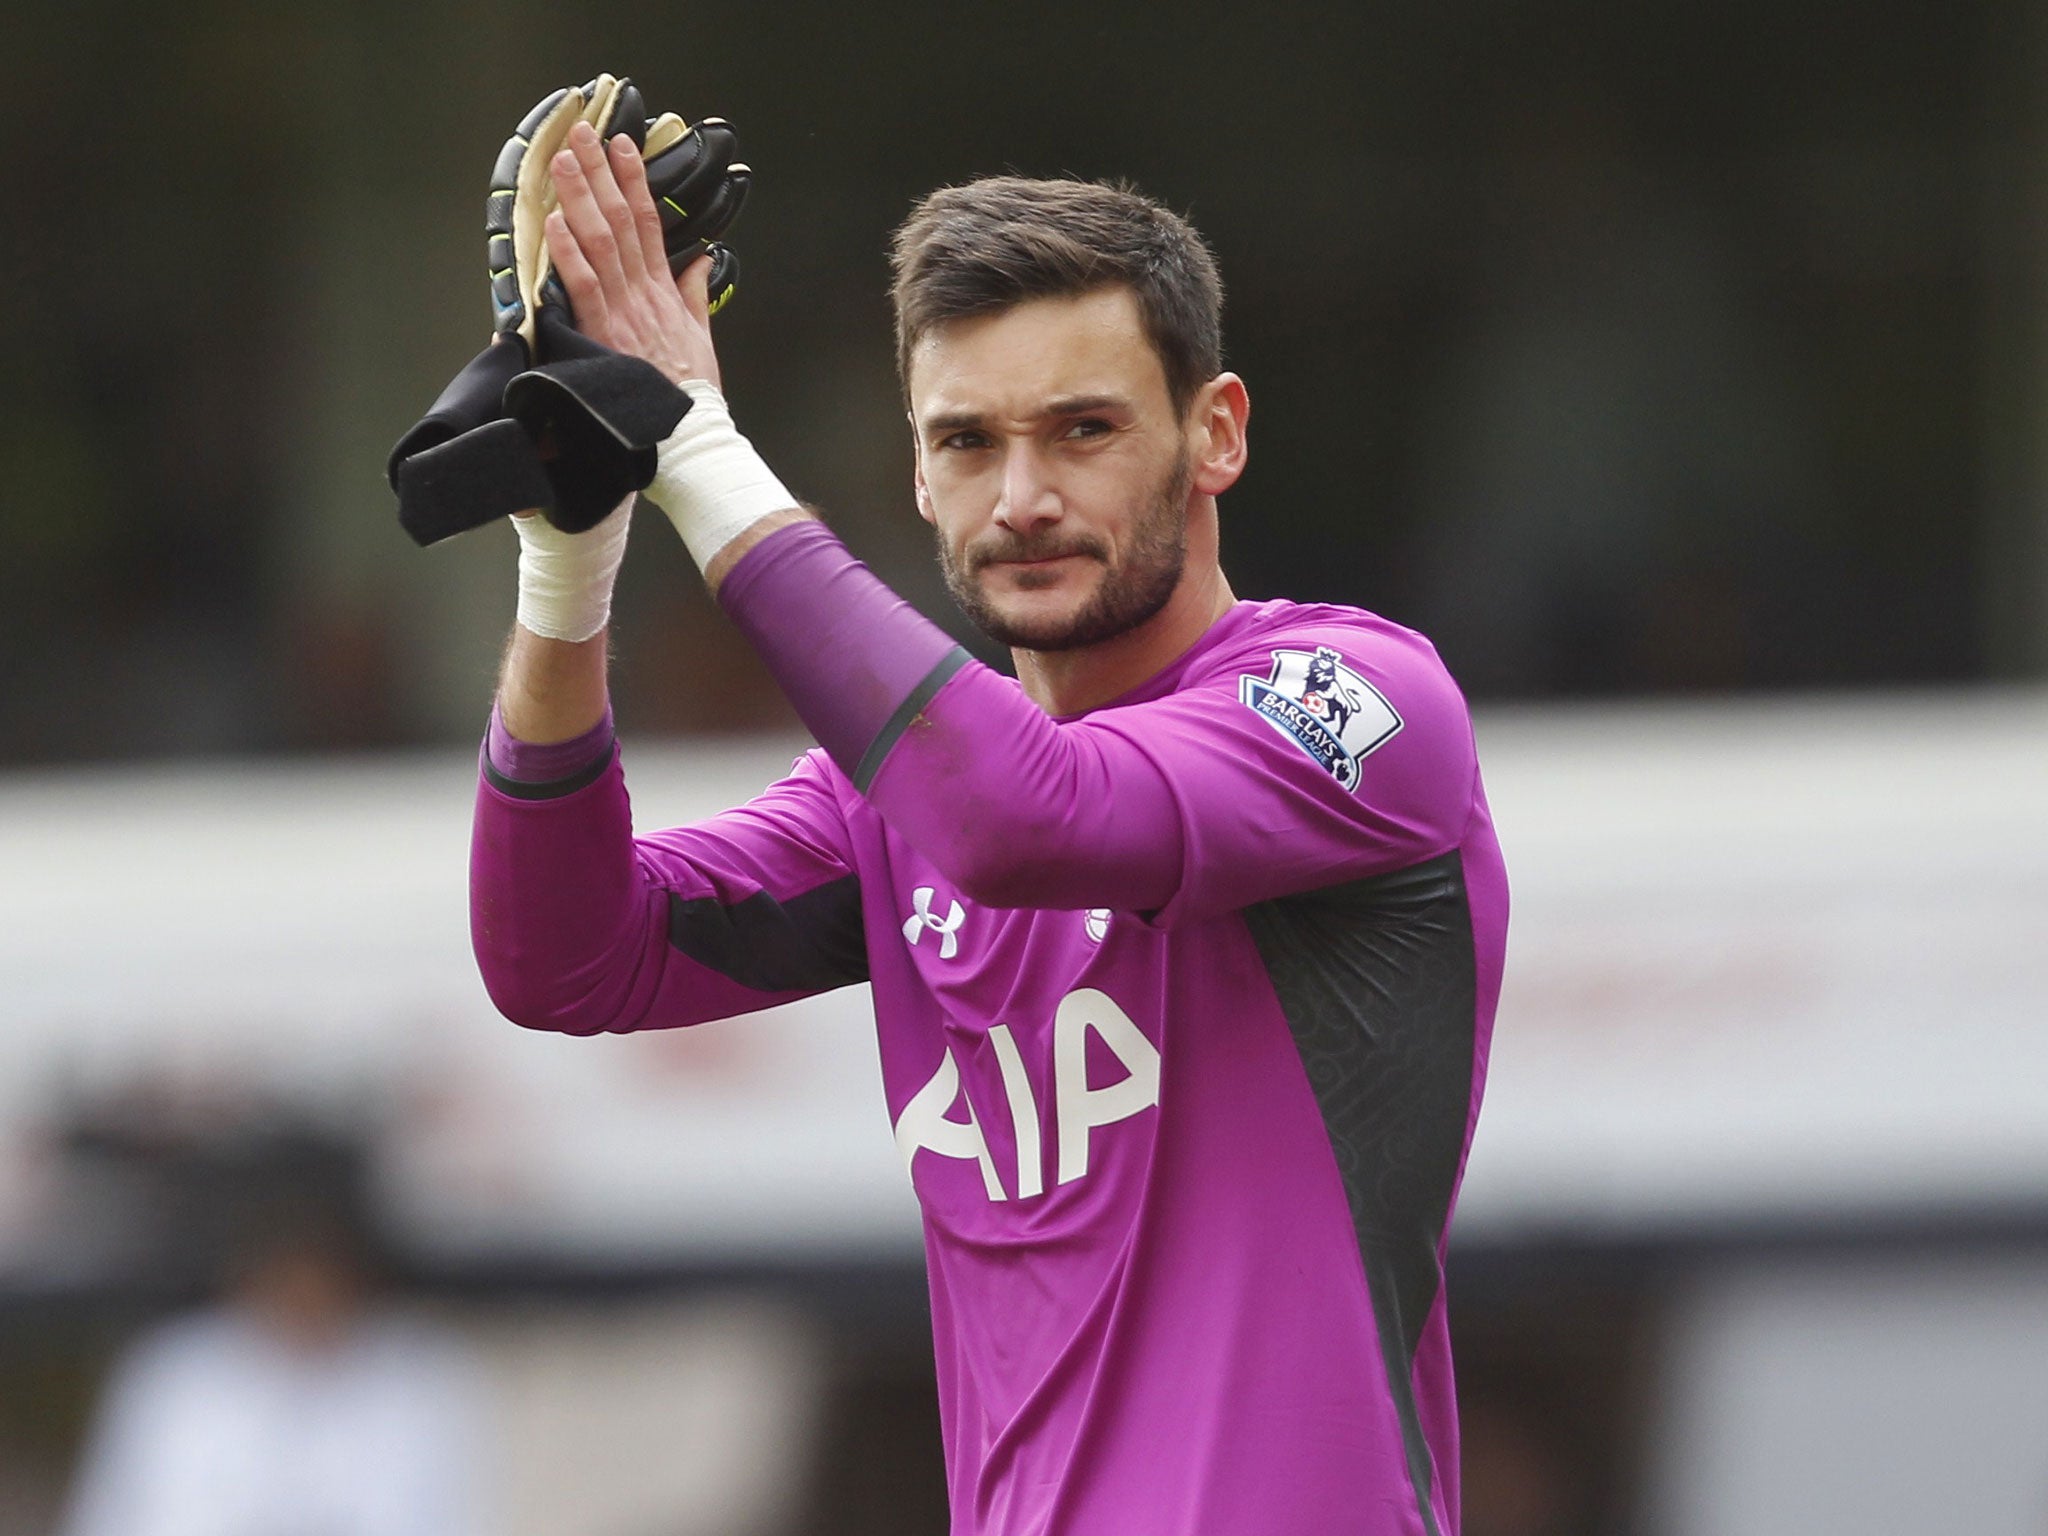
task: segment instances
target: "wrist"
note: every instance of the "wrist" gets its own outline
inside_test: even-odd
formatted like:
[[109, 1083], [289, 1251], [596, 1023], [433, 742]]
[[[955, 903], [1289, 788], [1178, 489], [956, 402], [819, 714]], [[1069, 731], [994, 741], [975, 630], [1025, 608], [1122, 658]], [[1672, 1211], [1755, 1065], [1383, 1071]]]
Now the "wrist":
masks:
[[507, 736], [532, 747], [549, 747], [581, 737], [608, 714], [607, 639], [603, 631], [584, 642], [567, 642], [537, 636], [521, 626], [514, 627], [508, 644], [497, 694], [496, 713]]
[[642, 494], [661, 508], [676, 527], [700, 570], [708, 570], [721, 551], [763, 519], [800, 506], [736, 427], [722, 393], [710, 382], [695, 378], [680, 385], [692, 398], [692, 408], [659, 450], [655, 478]]
[[595, 636], [608, 625], [612, 593], [630, 529], [630, 497], [601, 522], [584, 533], [567, 534], [537, 515], [514, 518], [520, 541], [517, 623], [541, 638], [580, 642]]

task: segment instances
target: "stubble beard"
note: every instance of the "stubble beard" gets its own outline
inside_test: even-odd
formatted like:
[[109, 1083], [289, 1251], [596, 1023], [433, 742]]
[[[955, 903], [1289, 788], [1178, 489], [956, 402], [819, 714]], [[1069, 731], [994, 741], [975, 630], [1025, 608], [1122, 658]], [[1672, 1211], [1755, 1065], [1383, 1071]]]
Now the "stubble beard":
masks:
[[[1053, 528], [1041, 538], [1022, 538], [998, 531], [956, 553], [937, 535], [938, 558], [948, 589], [967, 617], [990, 638], [1009, 648], [1042, 652], [1071, 651], [1111, 640], [1148, 622], [1164, 608], [1179, 584], [1185, 566], [1187, 500], [1192, 481], [1192, 458], [1183, 452], [1169, 470], [1133, 528], [1124, 561], [1112, 566], [1110, 548], [1094, 535], [1076, 535]], [[977, 577], [993, 562], [1041, 559], [1074, 554], [1103, 563], [1106, 572], [1091, 597], [1071, 616], [1015, 621], [1005, 618], [985, 594]]]

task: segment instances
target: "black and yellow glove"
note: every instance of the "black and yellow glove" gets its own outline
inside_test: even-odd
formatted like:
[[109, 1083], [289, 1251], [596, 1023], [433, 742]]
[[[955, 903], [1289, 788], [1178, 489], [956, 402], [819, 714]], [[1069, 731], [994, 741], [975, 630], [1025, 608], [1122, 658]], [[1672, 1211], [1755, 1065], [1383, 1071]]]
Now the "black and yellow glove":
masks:
[[578, 121], [588, 121], [604, 142], [623, 132], [642, 144], [647, 126], [644, 102], [633, 83], [603, 73], [583, 86], [557, 90], [536, 104], [502, 146], [494, 167], [486, 205], [487, 250], [495, 330], [502, 336], [516, 334], [524, 341], [530, 359], [543, 361], [537, 328], [544, 307], [567, 308], [558, 282], [552, 282], [552, 260], [545, 241], [544, 222], [557, 203], [549, 166], [555, 154], [565, 145], [569, 131]]
[[751, 180], [750, 168], [734, 160], [737, 138], [721, 118], [689, 126], [672, 113], [648, 123], [641, 95], [630, 81], [603, 74], [582, 86], [553, 92], [531, 110], [498, 154], [487, 202], [487, 244], [496, 339], [454, 378], [424, 418], [399, 441], [387, 465], [387, 476], [399, 496], [401, 525], [422, 546], [512, 513], [538, 509], [564, 531], [579, 532], [600, 522], [625, 495], [650, 483], [657, 449], [689, 408], [689, 399], [649, 364], [614, 352], [578, 334], [546, 247], [544, 223], [556, 200], [548, 165], [576, 121], [589, 121], [605, 140], [623, 131], [642, 149], [673, 272], [709, 251], [714, 311], [731, 295], [737, 262], [715, 238], [736, 219]]
[[664, 242], [671, 273], [677, 276], [700, 255], [709, 254], [713, 262], [708, 276], [709, 312], [716, 315], [736, 289], [738, 258], [719, 238], [736, 222], [751, 184], [751, 168], [735, 159], [738, 138], [726, 120], [712, 117], [687, 126], [675, 114], [665, 114], [649, 127], [642, 148], [650, 189], [662, 220]]
[[536, 362], [550, 360], [538, 334], [542, 317], [570, 319], [568, 301], [554, 273], [544, 234], [544, 222], [557, 203], [548, 167], [577, 120], [589, 122], [604, 142], [624, 132], [642, 152], [650, 190], [660, 213], [671, 273], [678, 274], [701, 254], [714, 258], [708, 285], [714, 314], [732, 294], [737, 274], [737, 259], [717, 239], [737, 219], [751, 181], [751, 168], [735, 160], [738, 139], [725, 119], [709, 118], [693, 126], [671, 112], [649, 122], [643, 98], [631, 81], [604, 74], [580, 87], [557, 91], [537, 105], [499, 151], [487, 204], [486, 225], [495, 328], [501, 333], [519, 333]]

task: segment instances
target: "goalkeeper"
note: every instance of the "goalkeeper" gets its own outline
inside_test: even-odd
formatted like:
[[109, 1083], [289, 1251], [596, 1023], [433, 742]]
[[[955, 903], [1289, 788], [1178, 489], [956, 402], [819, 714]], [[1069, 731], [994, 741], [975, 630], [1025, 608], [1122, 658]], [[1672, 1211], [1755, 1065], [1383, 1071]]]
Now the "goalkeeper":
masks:
[[1449, 1536], [1458, 1529], [1457, 1430], [1441, 1259], [1483, 1081], [1504, 950], [1508, 895], [1462, 696], [1423, 637], [1357, 608], [1236, 599], [1218, 561], [1218, 503], [1247, 462], [1247, 387], [1220, 364], [1220, 281], [1201, 238], [1169, 210], [1114, 186], [998, 177], [931, 193], [894, 237], [897, 350], [915, 457], [913, 496], [955, 598], [1015, 658], [1015, 681], [974, 661], [858, 564], [741, 437], [722, 397], [701, 260], [672, 281], [637, 150], [578, 124], [557, 156], [546, 242], [584, 335], [652, 366], [691, 397], [643, 495], [674, 523], [726, 612], [758, 649], [820, 745], [754, 800], [700, 824], [635, 835], [607, 698], [605, 620], [628, 509], [582, 534], [524, 517], [519, 608], [484, 754], [472, 849], [472, 936], [491, 996], [519, 1024], [579, 1034], [688, 1025], [870, 981], [893, 1138], [922, 1207], [954, 1536]]

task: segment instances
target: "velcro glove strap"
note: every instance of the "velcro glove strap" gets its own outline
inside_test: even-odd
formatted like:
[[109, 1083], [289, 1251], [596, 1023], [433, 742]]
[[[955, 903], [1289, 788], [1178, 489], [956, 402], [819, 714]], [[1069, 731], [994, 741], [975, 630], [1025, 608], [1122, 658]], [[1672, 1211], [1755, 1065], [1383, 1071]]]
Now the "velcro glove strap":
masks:
[[[504, 386], [503, 407], [537, 447], [552, 493], [545, 509], [549, 522], [569, 533], [585, 531], [605, 518], [624, 496], [648, 486], [656, 470], [658, 448], [691, 409], [692, 399], [649, 362], [613, 353], [570, 331], [574, 341], [591, 350], [588, 355], [568, 357], [515, 376]], [[559, 323], [551, 313], [543, 318], [544, 337]]]
[[476, 428], [444, 444], [410, 456], [397, 466], [392, 480], [399, 497], [399, 520], [406, 533], [423, 547], [502, 517], [544, 506], [553, 489], [530, 440], [515, 421], [501, 420]]
[[[594, 527], [627, 495], [648, 486], [657, 468], [657, 450], [691, 407], [691, 398], [648, 362], [617, 354], [577, 334], [551, 312], [543, 321], [544, 334], [561, 326], [560, 348], [578, 354], [538, 368], [524, 368], [524, 348], [514, 337], [485, 349], [448, 386], [432, 412], [401, 439], [387, 464], [387, 477], [398, 494], [400, 526], [422, 547], [510, 514], [540, 510], [557, 527], [572, 534]], [[493, 418], [471, 425], [485, 408]]]
[[403, 460], [452, 440], [503, 415], [502, 397], [505, 384], [530, 365], [527, 350], [515, 340], [488, 345], [456, 374], [422, 418], [399, 439], [387, 461], [387, 476], [395, 487]]
[[515, 338], [486, 347], [454, 377], [424, 417], [399, 440], [387, 462], [387, 479], [399, 496], [399, 519], [406, 532], [422, 547], [503, 516], [544, 506], [553, 492], [532, 441], [518, 424], [504, 417], [502, 403], [504, 387], [527, 366], [525, 348]]

